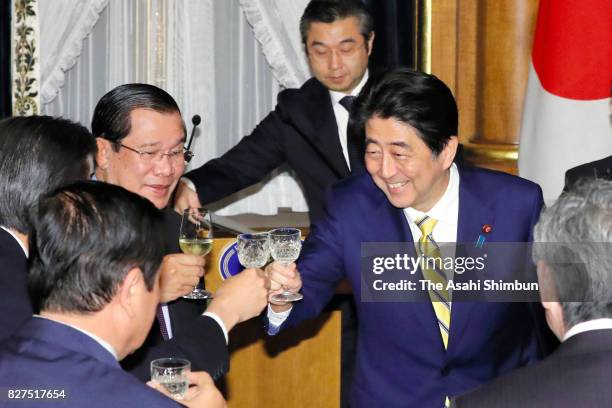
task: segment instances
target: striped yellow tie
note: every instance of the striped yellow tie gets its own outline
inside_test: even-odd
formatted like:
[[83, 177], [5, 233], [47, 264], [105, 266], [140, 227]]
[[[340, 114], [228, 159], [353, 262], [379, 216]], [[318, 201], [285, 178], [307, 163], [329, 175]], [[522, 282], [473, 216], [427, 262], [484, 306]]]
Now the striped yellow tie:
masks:
[[[448, 280], [441, 264], [442, 256], [440, 249], [433, 238], [432, 233], [438, 221], [428, 216], [425, 216], [416, 221], [416, 224], [422, 232], [418, 245], [418, 253], [426, 260], [421, 263], [424, 278], [436, 283], [442, 283], [443, 289], [439, 290], [435, 289], [430, 289], [429, 294], [437, 319], [443, 342], [445, 349], [447, 348], [449, 335], [451, 311], [450, 306], [451, 297], [449, 292], [446, 288]], [[449, 408], [450, 404], [449, 398], [446, 396], [444, 406]]]
[[451, 311], [450, 305], [451, 297], [449, 292], [446, 288], [448, 280], [442, 266], [442, 255], [438, 246], [433, 238], [432, 232], [438, 221], [430, 217], [425, 216], [416, 221], [416, 224], [423, 233], [418, 243], [418, 252], [422, 259], [421, 263], [423, 275], [425, 279], [437, 284], [442, 284], [443, 289], [430, 289], [429, 294], [438, 322], [445, 349], [447, 348], [449, 335]]

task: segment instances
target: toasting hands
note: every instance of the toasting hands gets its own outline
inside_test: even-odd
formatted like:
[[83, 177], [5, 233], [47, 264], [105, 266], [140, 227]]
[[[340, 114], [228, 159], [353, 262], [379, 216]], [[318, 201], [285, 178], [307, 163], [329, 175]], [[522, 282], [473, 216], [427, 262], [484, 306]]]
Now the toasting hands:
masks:
[[184, 254], [173, 254], [164, 256], [160, 269], [160, 275], [161, 303], [167, 303], [189, 293], [197, 285], [200, 278], [204, 273], [205, 260], [203, 256]]
[[284, 265], [278, 262], [274, 262], [265, 267], [265, 274], [270, 280], [270, 293], [269, 300], [273, 310], [276, 312], [282, 312], [291, 308], [291, 304], [276, 302], [270, 299], [275, 294], [281, 293], [285, 290], [293, 292], [299, 292], [302, 287], [302, 283], [301, 276], [297, 269], [296, 264], [292, 263], [288, 265]]

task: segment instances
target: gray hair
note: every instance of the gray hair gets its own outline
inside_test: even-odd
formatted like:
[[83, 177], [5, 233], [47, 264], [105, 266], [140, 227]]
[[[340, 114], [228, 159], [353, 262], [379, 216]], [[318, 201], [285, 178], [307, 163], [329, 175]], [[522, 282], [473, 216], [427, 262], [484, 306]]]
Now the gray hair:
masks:
[[542, 300], [557, 300], [561, 303], [565, 325], [568, 329], [578, 323], [599, 318], [612, 317], [612, 230], [612, 181], [597, 179], [578, 182], [570, 191], [565, 193], [549, 208], [544, 210], [534, 230], [534, 239], [533, 258], [535, 262], [544, 261], [550, 268], [556, 294], [556, 298]]

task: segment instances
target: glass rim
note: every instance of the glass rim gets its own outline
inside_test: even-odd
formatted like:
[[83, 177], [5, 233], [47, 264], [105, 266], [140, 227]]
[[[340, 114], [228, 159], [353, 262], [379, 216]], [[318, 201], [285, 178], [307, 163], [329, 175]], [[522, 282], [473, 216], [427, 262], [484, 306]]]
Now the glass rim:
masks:
[[[161, 358], [153, 360], [150, 364], [152, 368], [175, 369], [183, 369], [187, 368], [190, 369], [191, 363], [189, 360], [181, 358], [165, 357], [167, 358]], [[174, 366], [166, 366], [161, 364], [169, 364], [171, 363], [177, 364]]]
[[270, 230], [269, 233], [271, 237], [273, 235], [278, 236], [288, 236], [297, 235], [301, 236], [301, 230], [297, 228], [289, 227], [281, 227], [283, 228], [278, 228]]
[[265, 239], [269, 239], [270, 235], [269, 232], [257, 232], [255, 233], [246, 233], [238, 234], [237, 237], [238, 240], [242, 239], [255, 240]]

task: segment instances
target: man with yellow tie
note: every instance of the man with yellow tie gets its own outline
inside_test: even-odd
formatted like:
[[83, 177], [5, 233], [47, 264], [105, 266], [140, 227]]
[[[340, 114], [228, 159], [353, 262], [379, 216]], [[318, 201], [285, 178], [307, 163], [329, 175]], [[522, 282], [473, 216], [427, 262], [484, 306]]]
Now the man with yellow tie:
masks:
[[[352, 407], [442, 407], [448, 404], [448, 398], [469, 390], [505, 372], [539, 359], [545, 354], [547, 333], [542, 311], [534, 302], [472, 302], [453, 293], [447, 285], [459, 272], [437, 262], [460, 250], [459, 242], [476, 249], [492, 242], [526, 243], [532, 241], [532, 229], [538, 218], [543, 203], [541, 189], [534, 183], [503, 173], [457, 165], [453, 162], [457, 147], [458, 116], [456, 103], [449, 88], [434, 76], [399, 68], [371, 78], [355, 102], [351, 123], [365, 139], [367, 173], [357, 174], [335, 185], [328, 196], [325, 216], [313, 225], [297, 264], [286, 268], [274, 263], [266, 270], [273, 281], [293, 290], [301, 289], [304, 299], [291, 305], [271, 304], [268, 310], [268, 330], [270, 334], [319, 314], [331, 296], [338, 281], [346, 277], [351, 282], [356, 299], [359, 322], [357, 366], [350, 399]], [[382, 288], [380, 281], [392, 282], [388, 273], [373, 269], [368, 248], [371, 243], [390, 243], [401, 246], [418, 261], [418, 269], [403, 274], [415, 284], [425, 281], [431, 283], [425, 288], [413, 287], [414, 296], [407, 301], [388, 286], [388, 297], [381, 292], [371, 297], [372, 288]], [[503, 278], [512, 261], [486, 271], [491, 278]], [[398, 256], [389, 260], [409, 267], [410, 263]], [[370, 280], [374, 270], [377, 282]]]

